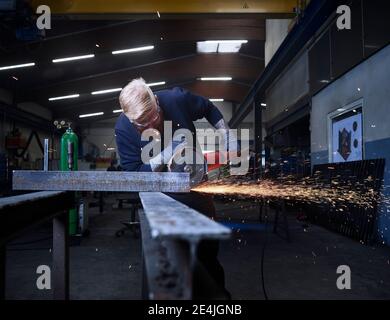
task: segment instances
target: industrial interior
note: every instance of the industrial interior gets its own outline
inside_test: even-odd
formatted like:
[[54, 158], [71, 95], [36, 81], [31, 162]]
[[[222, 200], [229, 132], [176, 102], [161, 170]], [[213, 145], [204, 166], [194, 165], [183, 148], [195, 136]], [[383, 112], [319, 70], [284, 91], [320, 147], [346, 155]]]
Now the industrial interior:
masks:
[[[386, 0], [326, 0], [180, 1], [0, 0], [0, 272], [0, 300], [291, 300], [390, 300], [390, 7]], [[140, 160], [145, 144], [138, 144], [141, 134], [161, 121], [172, 121], [174, 131], [182, 127], [190, 130], [202, 147], [200, 156], [207, 164], [190, 163], [176, 164], [174, 160], [186, 150], [172, 147], [168, 163], [154, 167], [153, 162], [168, 149], [146, 163]], [[147, 122], [133, 110], [147, 105], [134, 102], [141, 87], [146, 92], [155, 117]], [[221, 128], [225, 140], [207, 140], [208, 132]], [[233, 164], [231, 138], [237, 137], [239, 163]], [[247, 163], [245, 173], [232, 174], [234, 168]], [[224, 141], [227, 152], [219, 152]], [[211, 156], [218, 156], [214, 165]]]

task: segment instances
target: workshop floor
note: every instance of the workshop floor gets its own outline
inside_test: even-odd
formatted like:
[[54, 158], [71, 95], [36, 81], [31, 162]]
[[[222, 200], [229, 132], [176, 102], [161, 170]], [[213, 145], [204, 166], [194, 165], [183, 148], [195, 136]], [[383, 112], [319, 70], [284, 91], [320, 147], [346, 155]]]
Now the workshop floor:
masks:
[[[265, 289], [269, 299], [390, 299], [390, 247], [368, 247], [319, 227], [311, 225], [306, 229], [291, 215], [289, 220], [292, 242], [288, 243], [284, 240], [271, 232], [271, 224], [258, 223], [258, 209], [250, 202], [227, 202], [216, 201], [218, 220], [233, 228], [234, 234], [232, 240], [221, 243], [220, 260], [225, 269], [227, 287], [234, 299], [264, 299], [260, 268], [263, 245], [266, 241], [264, 257], [264, 275]], [[117, 209], [99, 214], [97, 208], [90, 208], [90, 236], [82, 240], [81, 245], [71, 246], [71, 299], [141, 299], [141, 250], [140, 239], [135, 239], [129, 231], [121, 238], [115, 237], [115, 233], [121, 226], [120, 221], [129, 219], [129, 210], [125, 208], [121, 210]], [[36, 272], [38, 265], [51, 265], [51, 229], [49, 223], [32, 231], [10, 244], [7, 251], [7, 299], [51, 299], [51, 290], [37, 290], [36, 281], [39, 276]], [[339, 265], [348, 265], [351, 269], [351, 290], [338, 290], [336, 286], [337, 275], [336, 270]], [[106, 200], [108, 209], [116, 200], [111, 195]]]

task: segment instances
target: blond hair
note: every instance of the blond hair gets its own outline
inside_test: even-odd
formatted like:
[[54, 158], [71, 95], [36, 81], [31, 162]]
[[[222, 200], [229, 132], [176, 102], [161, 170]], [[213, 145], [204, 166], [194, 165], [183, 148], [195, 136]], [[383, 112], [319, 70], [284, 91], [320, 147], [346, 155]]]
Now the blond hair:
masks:
[[127, 85], [123, 88], [119, 96], [119, 100], [122, 110], [127, 117], [131, 120], [137, 121], [141, 120], [151, 112], [154, 112], [156, 109], [156, 100], [154, 95], [151, 89], [145, 82], [143, 78], [139, 78], [133, 80]]

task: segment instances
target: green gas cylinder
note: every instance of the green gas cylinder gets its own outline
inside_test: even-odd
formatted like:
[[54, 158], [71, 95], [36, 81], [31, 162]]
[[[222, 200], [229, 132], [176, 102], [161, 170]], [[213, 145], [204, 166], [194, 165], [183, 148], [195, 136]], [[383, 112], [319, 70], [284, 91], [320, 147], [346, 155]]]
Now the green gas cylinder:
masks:
[[[61, 139], [61, 146], [60, 169], [62, 171], [78, 171], [78, 138], [71, 128], [69, 127], [63, 135]], [[78, 220], [77, 208], [69, 209], [69, 234], [74, 236], [77, 232]]]

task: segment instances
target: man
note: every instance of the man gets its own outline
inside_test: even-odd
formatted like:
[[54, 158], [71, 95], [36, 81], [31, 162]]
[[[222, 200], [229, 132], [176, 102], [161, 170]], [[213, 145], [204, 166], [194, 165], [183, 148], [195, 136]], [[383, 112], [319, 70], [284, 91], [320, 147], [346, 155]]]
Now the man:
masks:
[[[142, 78], [131, 81], [122, 91], [119, 100], [123, 112], [119, 117], [115, 126], [116, 140], [122, 168], [125, 171], [163, 171], [162, 164], [166, 164], [172, 155], [172, 147], [164, 149], [160, 154], [151, 159], [149, 163], [143, 163], [141, 158], [142, 148], [150, 141], [141, 141], [141, 134], [147, 129], [156, 129], [163, 135], [164, 121], [172, 121], [172, 129], [189, 129], [196, 138], [196, 132], [193, 121], [205, 118], [217, 129], [228, 129], [221, 113], [209, 100], [191, 93], [181, 88], [174, 88], [170, 90], [162, 90], [154, 94]], [[217, 260], [218, 242], [208, 241], [200, 244], [198, 252], [199, 259], [220, 287], [225, 298], [230, 296], [224, 288], [224, 270]], [[167, 194], [171, 197], [212, 218], [215, 214], [215, 208], [211, 197], [191, 192], [190, 194]], [[199, 281], [195, 281], [196, 286], [194, 289], [196, 297], [207, 298], [208, 289]], [[227, 130], [222, 131], [227, 133], [225, 138], [226, 144], [230, 140], [232, 145], [235, 138], [228, 136]], [[172, 139], [172, 137], [163, 137], [163, 139]]]

